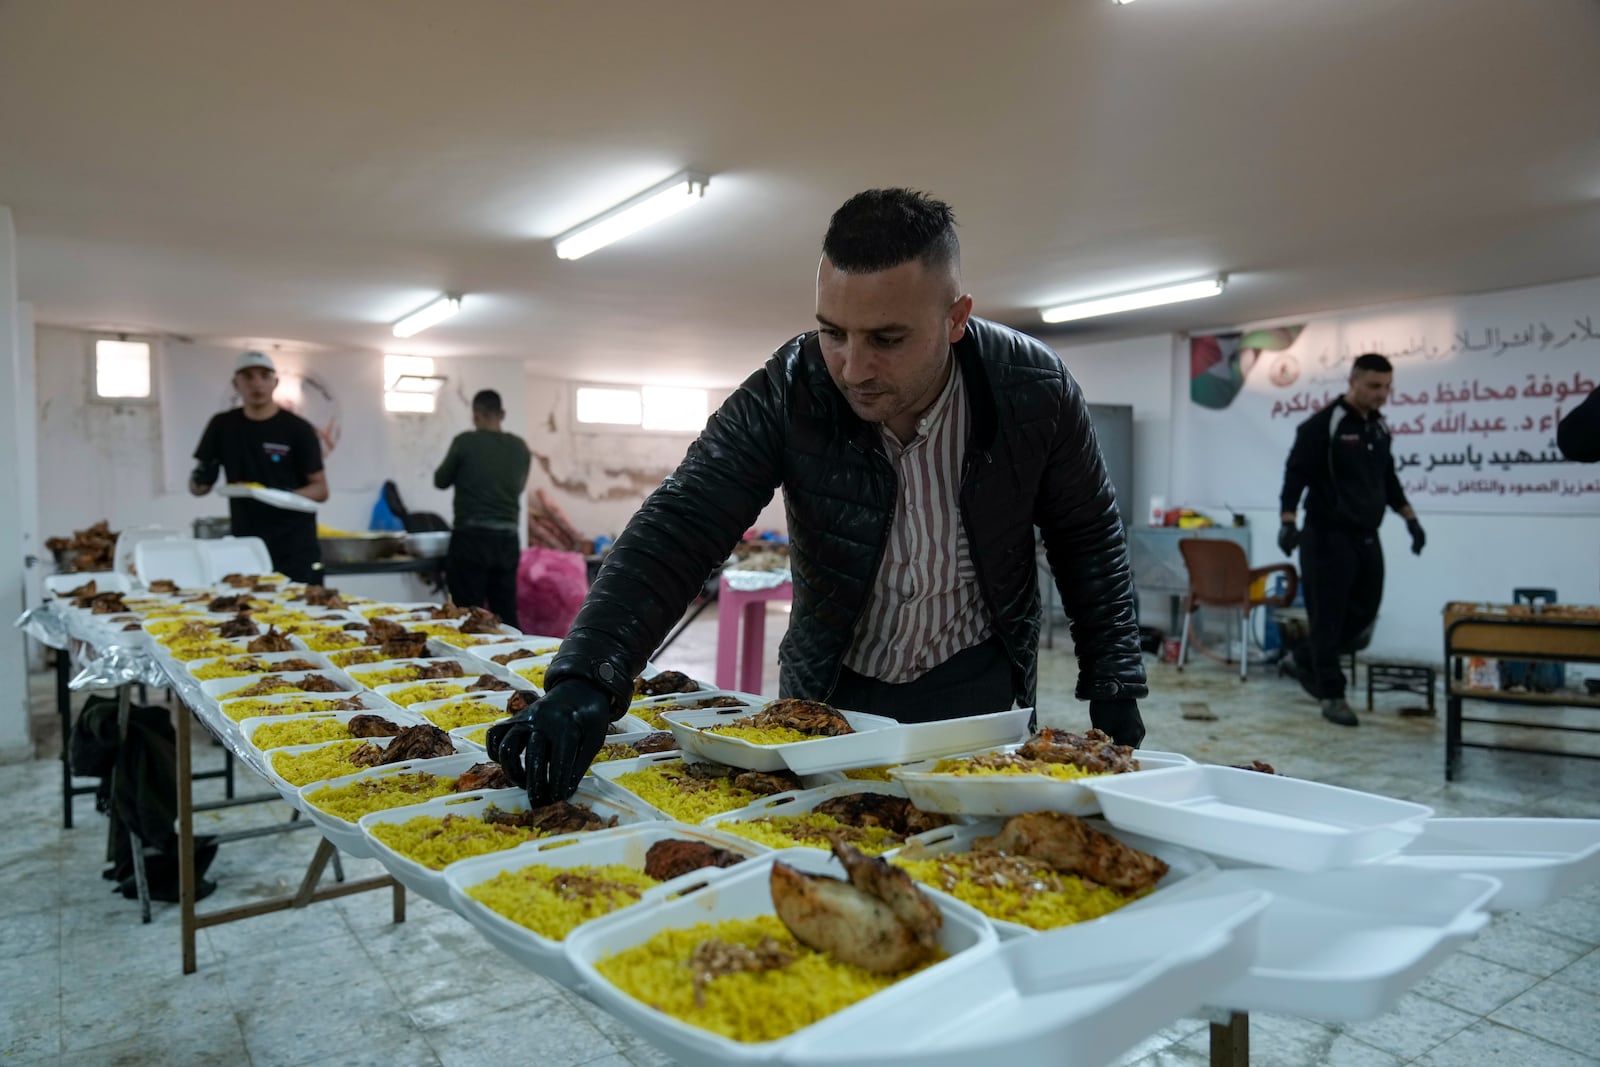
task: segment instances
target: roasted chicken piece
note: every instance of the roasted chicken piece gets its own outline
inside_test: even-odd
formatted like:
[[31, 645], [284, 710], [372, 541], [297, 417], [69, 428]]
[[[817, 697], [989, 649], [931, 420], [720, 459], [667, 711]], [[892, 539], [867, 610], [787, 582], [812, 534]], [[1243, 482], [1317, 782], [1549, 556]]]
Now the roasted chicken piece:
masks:
[[510, 684], [499, 679], [485, 672], [477, 678], [472, 684], [467, 687], [469, 691], [511, 691], [515, 688]]
[[258, 580], [258, 576], [232, 573], [222, 577], [221, 583], [232, 588], [248, 588]]
[[278, 588], [278, 584], [271, 582], [263, 582], [259, 581], [252, 584], [249, 588], [252, 593], [264, 594], [277, 592]]
[[781, 862], [773, 863], [769, 889], [779, 918], [799, 942], [842, 961], [879, 974], [896, 974], [931, 960], [936, 953], [943, 916], [905, 871], [836, 840], [832, 850], [846, 869], [849, 882], [826, 876], [805, 874]]
[[639, 753], [644, 754], [678, 750], [679, 746], [677, 740], [670, 731], [655, 731], [634, 742], [633, 746]]
[[93, 615], [125, 614], [129, 610], [123, 600], [122, 594], [114, 592], [100, 593], [93, 597], [89, 606]]
[[1268, 774], [1276, 774], [1275, 768], [1271, 765], [1260, 760], [1254, 760], [1247, 764], [1231, 765], [1237, 769], [1253, 771]]
[[460, 664], [449, 661], [442, 661], [438, 662], [418, 665], [417, 679], [422, 680], [431, 680], [464, 677], [464, 672]]
[[457, 778], [455, 791], [459, 793], [488, 790], [511, 788], [514, 784], [505, 773], [499, 763], [485, 761], [472, 766]]
[[64, 596], [75, 600], [87, 598], [91, 599], [98, 593], [97, 582], [93, 580], [66, 592]]
[[431, 620], [452, 620], [464, 617], [468, 613], [468, 609], [462, 608], [455, 604], [452, 596], [448, 595], [444, 603], [439, 607], [430, 609], [428, 613]]
[[1041, 729], [1017, 750], [1016, 755], [1021, 758], [1053, 763], [1072, 764], [1092, 773], [1122, 773], [1138, 770], [1139, 765], [1131, 747], [1119, 745], [1099, 729], [1092, 729], [1082, 736], [1067, 731], [1045, 727]]
[[924, 812], [914, 806], [908, 798], [873, 792], [861, 792], [832, 798], [821, 803], [814, 810], [819, 814], [828, 815], [847, 825], [861, 827], [881, 827], [903, 837], [948, 825], [952, 820], [945, 815]]
[[278, 632], [274, 626], [269, 626], [268, 632], [252, 640], [247, 646], [247, 650], [252, 653], [272, 653], [292, 651], [294, 647], [288, 637]]
[[973, 851], [997, 852], [1039, 859], [1058, 871], [1131, 894], [1152, 888], [1169, 871], [1166, 863], [1094, 829], [1078, 817], [1052, 812], [1036, 812], [1009, 817], [998, 835], [976, 838]]
[[700, 841], [665, 839], [653, 843], [646, 853], [644, 871], [646, 875], [659, 881], [664, 881], [706, 867], [726, 868], [741, 862], [747, 857]]
[[733, 719], [728, 725], [764, 728], [771, 727], [785, 727], [816, 736], [841, 736], [855, 732], [839, 710], [822, 702], [790, 698], [771, 701], [759, 712], [754, 715]]
[[240, 614], [222, 623], [218, 630], [219, 635], [224, 638], [255, 636], [261, 634], [258, 625], [252, 620], [248, 614]]
[[270, 669], [278, 671], [293, 672], [317, 670], [319, 665], [313, 661], [297, 657], [286, 660], [283, 660], [271, 665]]
[[385, 658], [404, 659], [424, 658], [427, 654], [426, 649], [427, 635], [403, 631], [399, 634], [384, 638], [378, 643]]
[[402, 729], [399, 725], [381, 716], [374, 714], [364, 714], [355, 716], [348, 720], [346, 726], [352, 736], [357, 738], [388, 737], [396, 736]]
[[366, 625], [371, 637], [371, 643], [380, 644], [390, 639], [408, 635], [404, 626], [389, 619], [381, 617], [377, 617], [370, 620]]
[[733, 775], [732, 783], [735, 788], [743, 789], [765, 796], [802, 789], [803, 785], [797, 776], [788, 771], [763, 772], [755, 771], [745, 771]]
[[168, 579], [158, 579], [149, 583], [148, 588], [149, 592], [176, 595], [180, 594], [180, 590], [176, 583]]
[[518, 649], [511, 652], [491, 657], [492, 661], [501, 665], [506, 665], [516, 660], [526, 658], [532, 658], [537, 654], [531, 649]]
[[302, 691], [313, 692], [343, 692], [343, 688], [339, 683], [319, 674], [312, 674], [300, 680], [297, 684]]
[[485, 608], [477, 607], [472, 607], [467, 609], [465, 618], [460, 628], [463, 634], [495, 634], [500, 633], [501, 621], [499, 617]]
[[676, 693], [686, 693], [699, 691], [699, 685], [686, 675], [677, 671], [664, 671], [647, 680], [641, 676], [635, 679], [635, 696], [658, 696]]
[[402, 728], [386, 748], [381, 762], [386, 764], [402, 762], [407, 760], [437, 758], [454, 754], [454, 746], [447, 733], [429, 723]]
[[338, 594], [338, 590], [330, 587], [314, 585], [306, 586], [302, 597], [308, 605], [332, 608], [336, 607], [343, 608], [344, 604]]
[[513, 692], [507, 703], [506, 710], [508, 715], [516, 715], [534, 703], [538, 698], [536, 694], [526, 691], [518, 690]]
[[249, 597], [243, 594], [228, 596], [221, 596], [214, 598], [207, 603], [207, 610], [215, 613], [234, 612], [244, 612], [250, 610], [252, 606]]
[[482, 812], [485, 821], [495, 824], [520, 826], [537, 829], [548, 835], [585, 832], [617, 826], [617, 816], [603, 818], [584, 805], [558, 801], [543, 807], [520, 812], [509, 812], [491, 807]]

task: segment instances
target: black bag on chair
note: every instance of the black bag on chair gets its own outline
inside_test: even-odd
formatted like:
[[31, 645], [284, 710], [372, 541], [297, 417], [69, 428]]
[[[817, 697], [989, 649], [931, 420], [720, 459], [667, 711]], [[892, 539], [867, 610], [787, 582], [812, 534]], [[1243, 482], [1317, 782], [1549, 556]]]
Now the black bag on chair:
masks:
[[442, 532], [451, 530], [450, 524], [440, 515], [430, 512], [411, 512], [404, 504], [397, 487], [393, 481], [385, 481], [383, 488], [384, 500], [390, 510], [401, 521], [406, 533]]

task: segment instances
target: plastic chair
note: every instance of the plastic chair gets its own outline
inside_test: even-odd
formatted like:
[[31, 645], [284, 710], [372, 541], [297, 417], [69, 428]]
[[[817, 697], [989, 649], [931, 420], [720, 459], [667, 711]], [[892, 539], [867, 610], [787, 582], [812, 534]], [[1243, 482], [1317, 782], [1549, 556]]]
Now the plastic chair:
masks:
[[[1240, 679], [1245, 680], [1247, 676], [1250, 618], [1254, 609], [1261, 606], [1282, 607], [1292, 603], [1298, 588], [1298, 574], [1293, 564], [1278, 564], [1251, 569], [1243, 548], [1233, 541], [1187, 538], [1179, 540], [1178, 545], [1190, 576], [1190, 587], [1185, 599], [1184, 620], [1178, 663], [1179, 671], [1185, 665], [1195, 612], [1203, 605], [1235, 609], [1240, 612]], [[1277, 595], [1252, 596], [1252, 587], [1277, 572], [1285, 575], [1285, 589]]]

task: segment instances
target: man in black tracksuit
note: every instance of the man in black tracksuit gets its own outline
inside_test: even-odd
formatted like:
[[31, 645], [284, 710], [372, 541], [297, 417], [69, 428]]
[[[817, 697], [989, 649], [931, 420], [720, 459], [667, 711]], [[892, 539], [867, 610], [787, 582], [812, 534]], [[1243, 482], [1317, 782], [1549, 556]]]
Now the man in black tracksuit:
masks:
[[[1287, 556], [1299, 545], [1301, 578], [1309, 620], [1309, 678], [1302, 674], [1302, 684], [1320, 701], [1323, 718], [1340, 725], [1355, 726], [1359, 722], [1345, 699], [1345, 681], [1338, 654], [1375, 620], [1382, 597], [1384, 563], [1378, 528], [1388, 507], [1405, 517], [1415, 555], [1425, 544], [1425, 534], [1405, 496], [1394, 467], [1390, 434], [1380, 412], [1392, 385], [1392, 364], [1380, 354], [1363, 354], [1354, 361], [1347, 394], [1301, 423], [1286, 466], [1281, 502], [1280, 546]], [[1295, 526], [1301, 494], [1306, 493], [1306, 517], [1303, 534]]]

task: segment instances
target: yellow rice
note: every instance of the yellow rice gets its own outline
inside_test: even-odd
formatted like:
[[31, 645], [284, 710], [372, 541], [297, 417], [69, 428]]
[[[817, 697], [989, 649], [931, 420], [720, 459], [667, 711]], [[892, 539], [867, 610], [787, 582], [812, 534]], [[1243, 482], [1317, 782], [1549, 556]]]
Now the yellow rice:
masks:
[[312, 651], [327, 652], [344, 649], [352, 649], [362, 645], [368, 638], [364, 633], [351, 631], [318, 629], [297, 629], [296, 633]]
[[[637, 902], [644, 890], [660, 883], [640, 871], [621, 864], [597, 866], [554, 867], [534, 865], [503, 873], [467, 889], [467, 895], [514, 922], [550, 940], [562, 941], [576, 926]], [[573, 878], [590, 880], [606, 884], [591, 894], [570, 886]]]
[[655, 730], [667, 730], [671, 727], [661, 716], [661, 712], [667, 710], [673, 710], [674, 706], [670, 705], [646, 709], [634, 707], [629, 713], [646, 722]]
[[448, 864], [474, 856], [506, 850], [549, 834], [535, 828], [489, 822], [480, 816], [451, 814], [444, 816], [420, 816], [401, 823], [381, 823], [372, 828], [373, 836], [399, 854], [433, 870], [441, 870]]
[[239, 648], [220, 638], [203, 638], [195, 640], [176, 642], [164, 645], [177, 662], [187, 663], [196, 660], [236, 654]]
[[466, 740], [481, 746], [486, 746], [486, 738], [488, 730], [487, 725], [477, 730], [471, 731], [463, 735]]
[[404, 614], [411, 610], [394, 604], [386, 603], [375, 603], [361, 607], [358, 612], [364, 617], [370, 619], [382, 616], [390, 616]]
[[254, 613], [253, 617], [257, 623], [264, 627], [271, 625], [275, 625], [281, 628], [289, 624], [308, 622], [312, 620], [312, 616], [302, 611], [279, 609], [260, 611]]
[[352, 762], [349, 757], [366, 742], [352, 739], [347, 741], [334, 741], [303, 753], [274, 752], [271, 756], [271, 762], [275, 771], [289, 783], [299, 786], [352, 774], [364, 768]]
[[262, 724], [252, 735], [249, 741], [260, 750], [349, 739], [353, 737], [346, 722], [336, 719], [304, 719]]
[[548, 665], [532, 665], [522, 668], [514, 668], [514, 672], [536, 686], [543, 686]]
[[454, 682], [431, 681], [405, 687], [388, 693], [387, 698], [397, 704], [403, 706], [456, 696], [466, 692], [468, 683], [464, 681]]
[[891, 779], [888, 773], [889, 766], [877, 766], [873, 767], [859, 768], [846, 770], [842, 773], [848, 778], [858, 780], [890, 781]]
[[370, 688], [382, 685], [413, 681], [418, 679], [423, 669], [419, 664], [401, 664], [396, 666], [360, 669], [353, 669], [348, 672], [357, 681]]
[[598, 763], [638, 757], [641, 753], [633, 746], [619, 743], [605, 743], [591, 763]]
[[1019, 867], [1027, 872], [1003, 885], [984, 884], [973, 879], [970, 853], [956, 853], [923, 860], [893, 859], [889, 862], [905, 869], [915, 880], [945, 891], [995, 919], [1016, 923], [1038, 930], [1048, 930], [1101, 917], [1146, 894], [1125, 895], [1112, 888], [1088, 883], [1074, 875], [1062, 874], [1037, 861], [1020, 860]]
[[[257, 683], [250, 685], [240, 686], [241, 689], [255, 689], [251, 696], [264, 696], [281, 695], [305, 691], [293, 682], [278, 680], [280, 681], [265, 684]], [[220, 699], [228, 699], [228, 694], [221, 694]]]
[[500, 634], [475, 634], [463, 633], [457, 629], [447, 633], [441, 633], [436, 635], [441, 642], [456, 647], [472, 647], [515, 640], [514, 635]]
[[756, 745], [769, 746], [814, 740], [818, 739], [818, 735], [810, 734], [788, 727], [758, 727], [728, 724], [720, 726], [703, 728], [702, 732], [718, 734], [740, 739]]
[[241, 656], [232, 656], [213, 664], [209, 664], [192, 672], [200, 681], [219, 678], [242, 677], [270, 672], [276, 668], [273, 664], [265, 663], [259, 658], [259, 654], [249, 654]]
[[470, 725], [491, 723], [507, 716], [505, 709], [494, 703], [483, 700], [474, 700], [469, 698], [430, 709], [419, 711], [420, 715], [441, 729], [447, 731]]
[[974, 765], [968, 758], [938, 760], [931, 773], [966, 776], [1001, 775], [1009, 776], [1036, 775], [1069, 780], [1103, 776], [1105, 772], [1090, 772], [1072, 764], [1037, 761], [1028, 761], [1024, 764], [995, 768]]
[[306, 795], [312, 805], [334, 817], [353, 823], [369, 812], [401, 807], [452, 794], [455, 790], [456, 779], [418, 772], [363, 779], [337, 787], [325, 787]]
[[[625, 773], [614, 779], [616, 783], [672, 817], [690, 823], [697, 823], [710, 816], [744, 807], [759, 798], [760, 794], [733, 786], [730, 778], [695, 779], [686, 774], [682, 762], [665, 762]], [[673, 783], [685, 780], [692, 784], [692, 791], [685, 793]]]
[[829, 815], [812, 812], [795, 815], [765, 816], [748, 820], [717, 823], [717, 828], [777, 849], [796, 847], [831, 848], [828, 831], [845, 830], [849, 832], [848, 841], [865, 854], [876, 855], [900, 847], [904, 842], [903, 837], [883, 827], [851, 827]]
[[[799, 944], [774, 914], [660, 932], [643, 943], [598, 961], [596, 969], [622, 991], [649, 1006], [682, 1021], [742, 1042], [763, 1042], [782, 1038], [894, 984], [904, 975], [878, 975], [839, 961]], [[754, 948], [769, 937], [795, 958], [787, 967], [759, 972], [742, 972], [718, 976], [703, 986], [703, 1006], [697, 1005], [695, 984], [689, 960], [698, 944], [713, 938]]]
[[334, 705], [341, 701], [350, 699], [350, 694], [317, 697], [307, 696], [301, 699], [278, 702], [254, 698], [242, 698], [222, 703], [222, 710], [227, 717], [236, 722], [251, 717], [288, 715], [319, 711], [334, 710]]
[[379, 647], [373, 646], [362, 646], [331, 652], [328, 657], [334, 665], [342, 668], [346, 668], [357, 665], [381, 662], [387, 658]]

